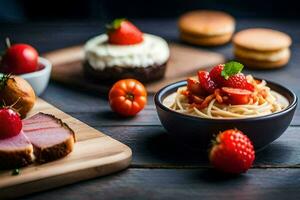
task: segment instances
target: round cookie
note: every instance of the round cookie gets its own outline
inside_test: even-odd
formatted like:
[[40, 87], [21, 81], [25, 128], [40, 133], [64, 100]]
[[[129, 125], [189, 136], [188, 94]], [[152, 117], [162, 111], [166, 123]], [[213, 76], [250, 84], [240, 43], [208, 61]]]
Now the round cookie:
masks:
[[226, 13], [220, 11], [204, 10], [195, 10], [197, 11], [192, 11], [185, 14], [180, 17], [178, 23], [180, 34], [181, 39], [190, 43], [198, 45], [212, 46], [221, 45], [226, 43], [230, 40], [235, 28], [235, 21], [233, 17]]
[[235, 34], [233, 38], [233, 43], [237, 46], [239, 46], [247, 49], [261, 51], [275, 51], [281, 49], [286, 48], [290, 46], [292, 41], [290, 37], [286, 34], [275, 30], [270, 29], [258, 28], [252, 28], [254, 29], [249, 29], [243, 30]]
[[279, 68], [287, 64], [289, 60], [290, 56], [290, 52], [289, 47], [292, 42], [291, 38], [287, 34], [271, 29], [257, 28], [248, 29], [241, 31], [234, 35], [233, 39], [234, 49], [235, 58], [239, 61], [243, 63], [246, 67], [260, 69], [268, 69]]
[[181, 33], [180, 36], [180, 38], [186, 42], [190, 43], [191, 44], [203, 46], [216, 46], [221, 45], [226, 43], [231, 40], [232, 34], [233, 33], [228, 34], [212, 36], [208, 37], [199, 37], [189, 34], [185, 33]]

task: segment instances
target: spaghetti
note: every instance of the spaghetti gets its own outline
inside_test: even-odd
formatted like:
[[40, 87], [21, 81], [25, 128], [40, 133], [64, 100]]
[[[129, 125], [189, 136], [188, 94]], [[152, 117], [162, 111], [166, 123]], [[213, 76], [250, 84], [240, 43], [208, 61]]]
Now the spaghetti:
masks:
[[[274, 91], [269, 88], [264, 80], [260, 81], [255, 80], [251, 75], [246, 76], [248, 82], [254, 86], [254, 90], [251, 94], [250, 100], [247, 104], [233, 105], [226, 103], [226, 101], [228, 98], [220, 89], [216, 89], [213, 94], [208, 95], [204, 98], [198, 97], [192, 103], [189, 97], [187, 87], [181, 87], [174, 93], [165, 98], [163, 102], [164, 105], [173, 110], [180, 113], [204, 118], [247, 118], [261, 116], [271, 114], [280, 111], [284, 109], [288, 106], [288, 100], [280, 94]], [[197, 101], [202, 102], [197, 104]]]

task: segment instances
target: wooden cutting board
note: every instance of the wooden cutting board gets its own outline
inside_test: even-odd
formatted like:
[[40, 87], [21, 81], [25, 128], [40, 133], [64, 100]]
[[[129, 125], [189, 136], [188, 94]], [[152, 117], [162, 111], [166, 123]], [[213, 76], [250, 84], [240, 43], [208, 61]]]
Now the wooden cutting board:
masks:
[[130, 164], [132, 152], [130, 148], [106, 135], [63, 112], [46, 102], [40, 99], [38, 99], [33, 110], [31, 111], [30, 115], [41, 112], [52, 114], [61, 119], [73, 129], [75, 133], [77, 141], [75, 144], [74, 151], [64, 158], [44, 164], [34, 164], [20, 169], [20, 174], [16, 176], [12, 176], [12, 171], [0, 171], [0, 199], [14, 198], [20, 196], [40, 191], [65, 185], [87, 179], [112, 173], [124, 169]]
[[[146, 85], [147, 91], [150, 93], [155, 93], [159, 89], [168, 84], [184, 79], [189, 76], [195, 75], [195, 72], [202, 68], [210, 67], [217, 64], [224, 63], [225, 59], [223, 55], [206, 50], [202, 50], [178, 44], [170, 43], [170, 58], [167, 66], [167, 70], [164, 79]], [[74, 87], [79, 87], [82, 89], [86, 89], [105, 93], [112, 86], [104, 83], [97, 83], [93, 82], [84, 76], [82, 70], [82, 63], [84, 59], [84, 55], [81, 44], [80, 46], [75, 46], [58, 50], [44, 54], [43, 56], [52, 62], [53, 66], [51, 77], [52, 80]]]

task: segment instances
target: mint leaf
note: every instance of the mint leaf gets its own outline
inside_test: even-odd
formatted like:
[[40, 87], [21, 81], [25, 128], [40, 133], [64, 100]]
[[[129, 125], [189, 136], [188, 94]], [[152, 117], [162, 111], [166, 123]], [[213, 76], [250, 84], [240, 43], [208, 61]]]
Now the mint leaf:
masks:
[[241, 63], [233, 61], [231, 61], [229, 62], [224, 65], [224, 69], [222, 70], [221, 75], [222, 76], [227, 80], [230, 76], [237, 74], [241, 72], [244, 66]]

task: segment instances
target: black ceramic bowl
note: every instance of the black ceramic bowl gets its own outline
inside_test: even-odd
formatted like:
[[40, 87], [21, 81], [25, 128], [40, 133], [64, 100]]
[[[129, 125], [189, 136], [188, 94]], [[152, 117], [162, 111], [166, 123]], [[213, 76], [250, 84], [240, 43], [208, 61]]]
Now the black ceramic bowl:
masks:
[[244, 132], [252, 141], [256, 150], [262, 149], [282, 135], [289, 125], [293, 117], [297, 104], [297, 96], [290, 90], [278, 84], [268, 81], [267, 84], [271, 89], [281, 94], [288, 99], [289, 105], [287, 108], [279, 112], [268, 115], [251, 118], [237, 119], [208, 119], [182, 114], [172, 110], [163, 105], [162, 102], [167, 96], [177, 91], [178, 88], [187, 85], [186, 81], [181, 81], [168, 85], [157, 92], [154, 98], [159, 118], [163, 126], [174, 139], [193, 148], [202, 149], [206, 149], [209, 145], [214, 135], [218, 134], [220, 131], [232, 128], [236, 128]]

